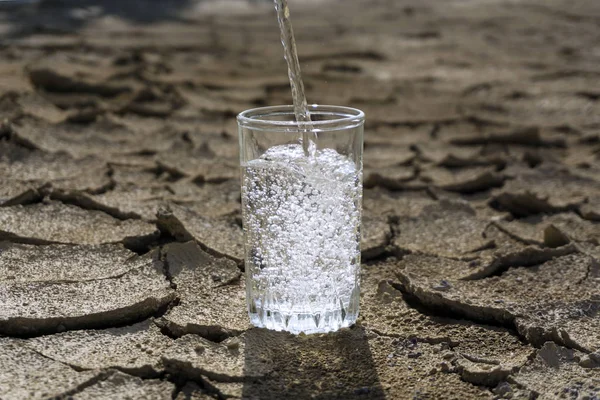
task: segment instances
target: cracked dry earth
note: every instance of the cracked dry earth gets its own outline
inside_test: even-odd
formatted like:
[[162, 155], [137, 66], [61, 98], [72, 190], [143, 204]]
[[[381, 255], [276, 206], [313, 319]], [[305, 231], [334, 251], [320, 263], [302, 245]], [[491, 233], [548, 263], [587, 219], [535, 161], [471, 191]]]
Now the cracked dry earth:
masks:
[[269, 1], [106, 2], [92, 7], [85, 2], [49, 2], [32, 9], [4, 9], [0, 22], [0, 399], [283, 399], [600, 399], [600, 3], [592, 0], [290, 1], [309, 102], [355, 106], [366, 111], [361, 317], [355, 327], [324, 336], [297, 336], [251, 328], [246, 315], [235, 114], [247, 108], [291, 102], [274, 12]]

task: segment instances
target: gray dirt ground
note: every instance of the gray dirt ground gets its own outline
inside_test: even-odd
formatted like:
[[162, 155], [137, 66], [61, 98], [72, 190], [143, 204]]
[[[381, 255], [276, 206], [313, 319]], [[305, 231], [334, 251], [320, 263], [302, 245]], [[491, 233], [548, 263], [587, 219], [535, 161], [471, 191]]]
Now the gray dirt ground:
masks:
[[122, 399], [493, 399], [600, 399], [600, 3], [596, 0], [332, 0], [290, 1], [309, 103], [351, 105], [366, 111], [364, 219], [361, 317], [357, 326], [327, 336], [294, 336], [250, 328], [246, 315], [240, 219], [236, 114], [247, 108], [291, 102], [274, 12], [269, 1], [135, 1], [48, 1], [29, 9], [0, 8], [0, 399], [91, 398]]

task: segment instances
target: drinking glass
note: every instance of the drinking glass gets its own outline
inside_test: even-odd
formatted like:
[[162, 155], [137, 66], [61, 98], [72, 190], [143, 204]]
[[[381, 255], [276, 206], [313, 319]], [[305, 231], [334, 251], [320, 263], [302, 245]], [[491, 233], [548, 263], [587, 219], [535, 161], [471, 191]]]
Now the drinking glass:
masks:
[[336, 106], [313, 105], [309, 107], [311, 122], [296, 122], [293, 106], [277, 106], [253, 109], [242, 112], [237, 118], [239, 128], [243, 222], [245, 241], [245, 263], [248, 311], [252, 324], [258, 327], [300, 333], [324, 333], [352, 325], [357, 319], [359, 310], [360, 234], [362, 198], [362, 160], [364, 113], [358, 109]]

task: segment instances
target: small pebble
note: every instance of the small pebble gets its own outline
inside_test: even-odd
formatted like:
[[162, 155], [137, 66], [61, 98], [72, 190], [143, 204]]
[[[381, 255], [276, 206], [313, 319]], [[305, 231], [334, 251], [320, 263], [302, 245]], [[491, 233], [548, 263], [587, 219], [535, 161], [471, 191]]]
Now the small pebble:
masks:
[[433, 290], [443, 291], [448, 290], [452, 287], [451, 286], [449, 282], [445, 280], [441, 280], [439, 284], [432, 287]]
[[448, 363], [446, 362], [441, 362], [439, 365], [441, 371], [446, 373], [450, 371], [450, 367]]

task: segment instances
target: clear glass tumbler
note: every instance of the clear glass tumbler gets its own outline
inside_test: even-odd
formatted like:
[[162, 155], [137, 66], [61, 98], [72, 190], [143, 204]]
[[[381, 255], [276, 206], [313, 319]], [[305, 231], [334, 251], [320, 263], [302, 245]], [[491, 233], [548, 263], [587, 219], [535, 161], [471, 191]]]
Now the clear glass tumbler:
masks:
[[362, 159], [364, 112], [344, 106], [310, 106], [311, 132], [316, 132], [316, 139], [308, 146], [302, 145], [304, 127], [296, 122], [292, 106], [267, 107], [244, 111], [237, 118], [239, 126], [243, 222], [245, 237], [245, 262], [248, 310], [252, 325], [296, 333], [324, 333], [352, 325], [357, 320], [359, 309], [360, 235], [362, 196]]

